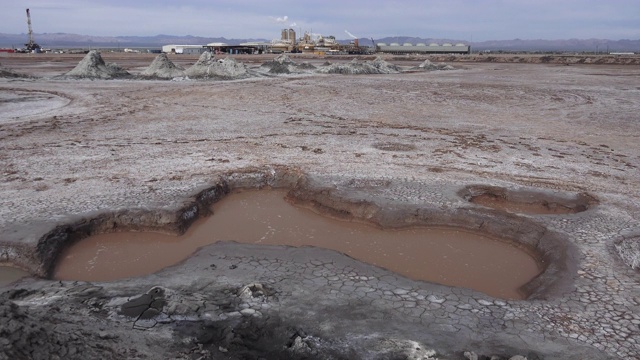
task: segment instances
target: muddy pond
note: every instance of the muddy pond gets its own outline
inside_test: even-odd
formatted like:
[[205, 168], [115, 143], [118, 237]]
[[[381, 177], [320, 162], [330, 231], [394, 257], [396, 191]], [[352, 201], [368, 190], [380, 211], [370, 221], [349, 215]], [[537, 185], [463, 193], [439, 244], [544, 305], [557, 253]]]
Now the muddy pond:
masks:
[[25, 277], [30, 276], [28, 272], [14, 267], [8, 266], [0, 266], [0, 287], [5, 286]]
[[474, 289], [495, 297], [507, 299], [523, 299], [524, 295], [517, 290], [540, 272], [537, 262], [530, 254], [508, 242], [501, 241], [470, 232], [443, 228], [417, 228], [398, 230], [382, 230], [370, 224], [338, 220], [319, 215], [310, 210], [294, 206], [285, 201], [286, 191], [242, 191], [229, 195], [214, 205], [214, 215], [197, 221], [180, 237], [157, 233], [130, 232], [103, 234], [87, 238], [66, 249], [60, 257], [54, 275], [57, 280], [107, 281], [150, 274], [185, 259], [198, 248], [218, 241], [231, 240], [244, 243], [274, 245], [315, 246], [339, 251], [361, 261], [382, 267], [410, 278], [454, 286]]

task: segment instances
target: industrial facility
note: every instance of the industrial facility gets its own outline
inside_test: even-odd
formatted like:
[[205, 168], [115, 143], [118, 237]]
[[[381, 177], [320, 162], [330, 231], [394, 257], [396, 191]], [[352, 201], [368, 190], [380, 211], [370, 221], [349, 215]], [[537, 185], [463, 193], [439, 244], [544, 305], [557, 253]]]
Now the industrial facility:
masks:
[[[280, 38], [269, 42], [250, 42], [233, 45], [219, 42], [202, 45], [189, 45], [171, 44], [162, 46], [162, 53], [194, 55], [199, 55], [207, 51], [217, 54], [238, 54], [289, 53], [344, 54], [367, 54], [378, 52], [396, 54], [470, 54], [470, 45], [460, 44], [453, 45], [446, 43], [441, 45], [433, 43], [428, 45], [421, 43], [414, 45], [410, 43], [399, 44], [394, 42], [389, 45], [382, 43], [377, 44], [371, 39], [373, 47], [359, 45], [359, 40], [349, 33], [354, 39], [348, 44], [340, 44], [334, 36], [327, 36], [317, 35], [306, 32], [298, 39], [295, 30], [291, 28], [286, 28], [281, 30]], [[23, 49], [3, 49], [7, 52], [19, 51], [24, 52], [37, 53], [42, 51], [41, 46], [34, 42], [30, 10], [26, 9], [28, 29], [28, 41]]]
[[297, 39], [295, 30], [290, 29], [283, 29], [281, 33], [281, 39], [272, 41], [271, 47], [268, 50], [273, 53], [291, 52], [294, 53], [311, 53], [334, 54], [362, 54], [371, 53], [373, 49], [359, 46], [357, 39], [348, 44], [341, 44], [336, 40], [335, 36], [325, 36], [319, 35], [314, 37], [311, 33], [305, 32], [303, 36]]
[[28, 28], [28, 41], [25, 45], [25, 52], [37, 53], [41, 52], [41, 46], [34, 42], [33, 33], [31, 19], [30, 11], [27, 7], [26, 12], [26, 13]]
[[289, 28], [281, 30], [281, 37], [271, 42], [252, 42], [242, 43], [238, 45], [231, 45], [224, 43], [211, 43], [204, 45], [164, 45], [161, 52], [176, 54], [200, 54], [206, 51], [218, 54], [250, 54], [273, 53], [282, 53], [286, 52], [295, 53], [317, 53], [340, 54], [360, 54], [371, 53], [372, 49], [368, 47], [360, 47], [357, 39], [346, 45], [338, 43], [334, 36], [330, 36], [324, 37], [320, 35], [314, 38], [307, 31], [301, 38], [297, 39], [295, 30]]
[[388, 45], [385, 43], [378, 43], [376, 46], [376, 52], [380, 52], [394, 54], [471, 54], [471, 46], [460, 43], [455, 45], [448, 43], [441, 44], [433, 43], [427, 45], [423, 43], [419, 43], [415, 45], [410, 43], [405, 43], [401, 45], [398, 43], [392, 43]]
[[176, 45], [170, 44], [172, 45], [166, 45], [162, 46], [162, 53], [183, 54], [200, 54], [206, 50], [202, 45]]
[[281, 30], [281, 36], [270, 43], [245, 43], [238, 45], [230, 45], [223, 43], [213, 43], [205, 45], [164, 45], [162, 51], [166, 53], [185, 54], [200, 54], [205, 51], [223, 54], [247, 54], [270, 53], [308, 53], [331, 54], [368, 54], [373, 52], [396, 54], [471, 54], [471, 46], [460, 43], [454, 45], [449, 43], [440, 44], [432, 43], [428, 45], [424, 43], [413, 44], [409, 43], [400, 44], [396, 43], [388, 44], [371, 42], [375, 47], [360, 46], [358, 38], [354, 39], [348, 44], [340, 44], [334, 36], [326, 36], [318, 35], [314, 36], [306, 31], [302, 37], [296, 38], [295, 29], [286, 28]]

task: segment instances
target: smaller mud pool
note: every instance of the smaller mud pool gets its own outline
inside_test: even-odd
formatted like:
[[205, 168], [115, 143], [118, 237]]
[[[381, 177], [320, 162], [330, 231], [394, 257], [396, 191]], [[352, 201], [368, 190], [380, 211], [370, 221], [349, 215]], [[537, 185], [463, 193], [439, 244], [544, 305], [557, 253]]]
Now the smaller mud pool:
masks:
[[185, 259], [198, 248], [218, 241], [231, 240], [240, 242], [272, 245], [315, 246], [339, 251], [359, 260], [385, 268], [410, 278], [461, 287], [472, 288], [495, 297], [520, 300], [526, 296], [517, 290], [540, 272], [537, 262], [529, 253], [510, 244], [473, 233], [451, 229], [419, 228], [399, 230], [382, 230], [368, 224], [331, 219], [289, 204], [284, 199], [286, 191], [245, 191], [229, 195], [214, 206], [215, 215], [198, 221], [181, 237], [155, 233], [120, 233], [102, 234], [85, 239], [68, 248], [61, 256], [54, 274], [55, 279], [69, 280], [106, 281], [150, 274]]
[[30, 276], [30, 274], [20, 269], [14, 267], [8, 266], [0, 266], [0, 287], [5, 286], [25, 277]]
[[573, 209], [557, 205], [558, 204], [532, 203], [508, 201], [504, 199], [490, 195], [485, 195], [476, 196], [471, 202], [487, 207], [512, 213], [521, 214], [548, 215], [567, 214], [576, 213]]
[[595, 198], [585, 193], [573, 194], [557, 194], [546, 192], [531, 190], [512, 190], [498, 187], [488, 186], [470, 186], [459, 193], [463, 198], [472, 203], [502, 211], [519, 214], [544, 215], [574, 214], [586, 211], [599, 202]]

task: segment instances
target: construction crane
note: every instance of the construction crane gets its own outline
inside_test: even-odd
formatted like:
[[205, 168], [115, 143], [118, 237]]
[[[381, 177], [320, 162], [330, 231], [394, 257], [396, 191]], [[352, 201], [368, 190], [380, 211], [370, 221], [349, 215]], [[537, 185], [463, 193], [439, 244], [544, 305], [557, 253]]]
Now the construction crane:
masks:
[[33, 35], [32, 25], [31, 20], [30, 11], [27, 7], [26, 11], [28, 28], [28, 33], [29, 39], [28, 43], [25, 44], [26, 50], [28, 52], [40, 52], [41, 46], [34, 42]]

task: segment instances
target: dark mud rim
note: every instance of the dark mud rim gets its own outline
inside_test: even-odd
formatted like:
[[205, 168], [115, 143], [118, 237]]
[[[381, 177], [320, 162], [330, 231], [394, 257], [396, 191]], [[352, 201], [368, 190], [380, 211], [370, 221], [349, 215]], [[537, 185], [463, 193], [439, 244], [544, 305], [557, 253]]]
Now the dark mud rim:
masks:
[[65, 248], [80, 240], [95, 234], [122, 231], [159, 231], [174, 234], [182, 234], [198, 218], [210, 215], [210, 207], [233, 190], [250, 188], [255, 189], [267, 187], [289, 189], [288, 199], [298, 204], [312, 208], [320, 213], [345, 219], [353, 219], [370, 222], [383, 228], [397, 228], [421, 226], [455, 227], [509, 241], [529, 251], [536, 259], [542, 270], [540, 274], [522, 287], [521, 291], [528, 300], [547, 299], [560, 296], [572, 290], [580, 254], [576, 246], [560, 235], [525, 217], [478, 208], [443, 209], [423, 204], [388, 204], [372, 195], [365, 199], [359, 197], [369, 189], [352, 182], [356, 187], [343, 186], [339, 189], [330, 181], [308, 176], [300, 171], [284, 167], [252, 168], [226, 173], [219, 177], [214, 185], [203, 189], [175, 210], [161, 210], [135, 209], [97, 214], [69, 224], [58, 226], [41, 237], [35, 249], [27, 245], [10, 246], [13, 255], [4, 259], [45, 278], [51, 278], [58, 256]]

